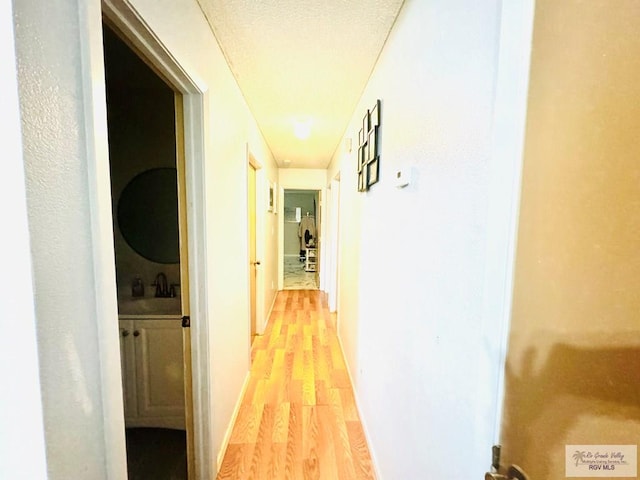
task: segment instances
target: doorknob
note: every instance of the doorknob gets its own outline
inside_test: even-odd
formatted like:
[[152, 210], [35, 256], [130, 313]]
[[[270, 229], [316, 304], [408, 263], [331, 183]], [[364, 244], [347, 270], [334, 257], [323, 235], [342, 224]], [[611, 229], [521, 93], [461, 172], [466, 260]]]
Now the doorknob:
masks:
[[485, 480], [528, 480], [529, 476], [519, 467], [516, 465], [511, 465], [508, 470], [506, 475], [495, 472], [487, 472], [485, 475]]
[[259, 261], [255, 261], [251, 263], [254, 265], [256, 265], [256, 266], [261, 264], [261, 262]]

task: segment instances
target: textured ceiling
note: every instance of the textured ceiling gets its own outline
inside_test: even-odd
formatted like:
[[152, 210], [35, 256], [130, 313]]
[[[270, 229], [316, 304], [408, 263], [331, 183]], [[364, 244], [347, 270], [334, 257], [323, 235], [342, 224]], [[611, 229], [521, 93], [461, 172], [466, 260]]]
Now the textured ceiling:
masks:
[[[326, 168], [339, 142], [404, 0], [198, 0], [276, 160], [281, 167], [310, 168]], [[295, 121], [309, 121], [311, 126], [310, 137], [301, 141], [294, 134]]]

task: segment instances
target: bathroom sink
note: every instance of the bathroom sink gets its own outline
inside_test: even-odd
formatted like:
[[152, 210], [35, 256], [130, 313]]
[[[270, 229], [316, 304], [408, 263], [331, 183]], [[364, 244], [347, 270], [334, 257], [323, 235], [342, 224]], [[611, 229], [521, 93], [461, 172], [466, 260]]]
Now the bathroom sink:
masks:
[[181, 314], [181, 304], [180, 297], [161, 298], [153, 297], [131, 297], [123, 299], [119, 299], [118, 304], [118, 308], [119, 314], [126, 315], [177, 315]]

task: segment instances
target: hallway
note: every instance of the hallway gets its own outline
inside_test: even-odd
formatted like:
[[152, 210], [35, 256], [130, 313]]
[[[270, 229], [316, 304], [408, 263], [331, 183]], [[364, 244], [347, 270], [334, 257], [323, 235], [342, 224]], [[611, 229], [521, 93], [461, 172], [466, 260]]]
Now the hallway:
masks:
[[301, 290], [279, 291], [265, 334], [255, 340], [252, 350], [252, 365], [250, 379], [219, 474], [217, 479], [374, 479], [369, 451], [358, 415], [351, 385], [335, 330], [335, 316], [329, 313], [325, 295], [319, 291]]

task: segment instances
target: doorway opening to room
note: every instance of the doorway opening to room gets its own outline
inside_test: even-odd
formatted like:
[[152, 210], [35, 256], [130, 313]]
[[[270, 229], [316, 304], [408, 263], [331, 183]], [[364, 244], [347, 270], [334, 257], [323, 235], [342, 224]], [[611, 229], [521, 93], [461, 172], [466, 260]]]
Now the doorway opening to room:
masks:
[[193, 465], [193, 426], [188, 257], [187, 245], [183, 108], [183, 97], [162, 79], [108, 25], [103, 25], [103, 33], [115, 259], [118, 296], [118, 313], [128, 472], [130, 478], [155, 478], [169, 474], [172, 478], [186, 480]]
[[283, 220], [284, 224], [283, 251], [283, 289], [288, 290], [315, 290], [319, 288], [320, 216], [320, 190], [311, 190], [284, 189]]

